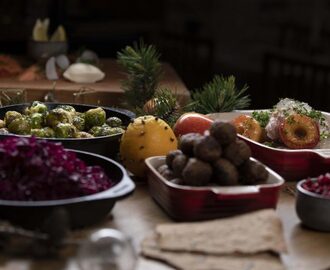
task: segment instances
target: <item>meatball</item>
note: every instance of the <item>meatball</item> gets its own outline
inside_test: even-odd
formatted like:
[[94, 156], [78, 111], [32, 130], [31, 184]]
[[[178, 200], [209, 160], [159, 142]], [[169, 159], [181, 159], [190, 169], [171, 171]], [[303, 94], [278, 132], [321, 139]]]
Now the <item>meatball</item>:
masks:
[[197, 140], [194, 146], [194, 155], [198, 158], [202, 160], [207, 162], [211, 162], [216, 160], [221, 157], [222, 150], [220, 144], [211, 136], [204, 136]]
[[194, 146], [197, 140], [203, 137], [204, 136], [198, 133], [189, 133], [181, 136], [179, 142], [179, 147], [183, 153], [189, 156], [193, 156], [193, 154]]
[[218, 142], [222, 145], [227, 145], [235, 141], [237, 135], [235, 127], [231, 124], [227, 122], [218, 121], [217, 119], [212, 125], [210, 129], [210, 133], [213, 137], [217, 139]]
[[213, 165], [214, 173], [213, 175], [214, 181], [220, 185], [227, 186], [238, 185], [239, 175], [237, 168], [229, 161], [225, 159], [221, 158], [220, 157]]
[[212, 174], [212, 168], [210, 164], [195, 158], [190, 158], [187, 163], [182, 173], [182, 176], [184, 184], [194, 186], [204, 186], [208, 184], [211, 178]]
[[173, 171], [168, 168], [167, 168], [161, 172], [161, 174], [166, 180], [170, 180], [175, 178], [174, 173], [173, 175]]
[[264, 165], [259, 162], [251, 160], [247, 160], [239, 169], [240, 173], [240, 182], [243, 184], [247, 185], [251, 185], [264, 182], [267, 181], [269, 173], [266, 169]]
[[173, 160], [172, 165], [172, 169], [175, 176], [180, 177], [182, 174], [183, 170], [185, 167], [187, 163], [189, 158], [186, 155], [182, 154], [177, 154]]
[[241, 140], [238, 140], [228, 145], [224, 150], [223, 156], [233, 163], [235, 166], [239, 166], [242, 164], [251, 157], [251, 152], [250, 148], [245, 142]]
[[166, 163], [169, 168], [172, 169], [172, 163], [174, 159], [177, 155], [182, 154], [182, 151], [180, 150], [173, 150], [169, 152], [166, 156]]

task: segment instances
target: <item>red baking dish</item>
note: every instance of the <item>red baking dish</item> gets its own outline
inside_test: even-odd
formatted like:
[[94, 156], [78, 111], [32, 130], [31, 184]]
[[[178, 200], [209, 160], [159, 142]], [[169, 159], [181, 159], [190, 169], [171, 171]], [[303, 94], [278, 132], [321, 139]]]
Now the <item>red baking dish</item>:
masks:
[[[283, 177], [287, 181], [295, 181], [309, 177], [315, 177], [321, 174], [328, 172], [330, 168], [330, 138], [324, 140], [319, 143], [315, 149], [301, 149], [297, 150], [278, 148], [271, 147], [251, 140], [241, 135], [238, 135], [240, 139], [244, 140], [250, 147], [252, 151], [252, 156], [271, 168]], [[245, 111], [239, 111], [224, 113], [218, 113], [209, 115], [212, 119], [216, 119], [224, 121], [229, 121], [242, 114], [251, 115], [253, 111], [251, 110], [247, 110]], [[326, 112], [322, 112], [326, 119], [330, 124], [330, 114]]]
[[246, 186], [237, 186], [225, 187], [217, 186], [197, 187], [177, 185], [168, 181], [158, 173], [157, 168], [165, 163], [165, 156], [147, 158], [145, 162], [148, 169], [148, 181], [150, 193], [153, 198], [168, 215], [175, 220], [180, 221], [190, 221], [211, 219], [230, 216], [266, 208], [276, 208], [279, 195], [280, 187], [284, 184], [284, 179], [279, 175], [267, 167], [269, 174], [269, 178], [265, 184]]

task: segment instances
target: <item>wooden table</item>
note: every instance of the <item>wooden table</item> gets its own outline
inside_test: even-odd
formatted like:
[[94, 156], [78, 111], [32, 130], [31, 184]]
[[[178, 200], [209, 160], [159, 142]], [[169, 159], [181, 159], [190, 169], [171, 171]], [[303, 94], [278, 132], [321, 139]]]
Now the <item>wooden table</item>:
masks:
[[[322, 233], [308, 230], [302, 227], [295, 213], [294, 204], [295, 200], [294, 195], [288, 193], [285, 187], [281, 193], [277, 212], [283, 223], [286, 242], [288, 247], [288, 254], [282, 256], [282, 259], [289, 270], [323, 270], [330, 269], [330, 253], [329, 249], [330, 243], [330, 233]], [[92, 228], [76, 231], [72, 233], [76, 237], [86, 236], [95, 229], [107, 227], [116, 228], [123, 232], [131, 238], [133, 246], [138, 253], [140, 249], [140, 244], [144, 237], [150, 233], [158, 223], [172, 222], [151, 198], [145, 184], [138, 184], [136, 190], [132, 196], [124, 200], [117, 203], [108, 219]], [[62, 256], [61, 258], [51, 259], [35, 260], [27, 258], [11, 258], [0, 255], [0, 269], [9, 270], [41, 270], [45, 269], [50, 270], [74, 270], [79, 269], [74, 256], [76, 254], [72, 252], [71, 256]], [[136, 270], [170, 270], [171, 268], [163, 264], [140, 257], [138, 259]]]
[[[56, 82], [55, 91], [55, 98], [61, 102], [70, 102], [81, 103], [98, 104], [106, 106], [120, 105], [123, 100], [124, 91], [121, 87], [121, 82], [125, 77], [115, 59], [101, 59], [101, 69], [106, 75], [105, 79], [99, 82], [90, 84], [83, 84], [75, 83], [62, 79], [55, 81], [43, 79], [35, 81], [20, 81], [16, 78], [0, 79], [0, 89], [26, 89], [26, 94], [27, 101], [39, 100], [43, 100], [45, 95], [53, 88], [54, 82]], [[170, 64], [164, 62], [163, 67], [163, 76], [160, 82], [160, 87], [165, 87], [177, 94], [180, 103], [186, 103], [190, 96], [190, 94], [184, 83]], [[86, 94], [75, 98], [74, 93], [83, 93], [84, 91], [91, 92], [90, 94]]]

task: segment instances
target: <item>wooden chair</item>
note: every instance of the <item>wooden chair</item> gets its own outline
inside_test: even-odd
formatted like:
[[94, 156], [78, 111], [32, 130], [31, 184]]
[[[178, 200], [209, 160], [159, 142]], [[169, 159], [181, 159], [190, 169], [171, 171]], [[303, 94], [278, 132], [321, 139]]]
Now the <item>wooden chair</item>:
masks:
[[330, 65], [313, 60], [287, 54], [281, 53], [267, 53], [264, 58], [263, 66], [262, 93], [259, 102], [263, 104], [265, 108], [276, 104], [280, 98], [288, 97], [309, 103], [313, 107], [320, 110], [329, 111], [330, 109]]

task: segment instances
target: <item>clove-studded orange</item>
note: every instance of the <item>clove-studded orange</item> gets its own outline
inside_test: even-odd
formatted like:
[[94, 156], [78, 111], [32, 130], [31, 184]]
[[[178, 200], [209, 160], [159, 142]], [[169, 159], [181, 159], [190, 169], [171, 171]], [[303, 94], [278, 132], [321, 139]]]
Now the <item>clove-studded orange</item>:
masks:
[[175, 135], [173, 131], [167, 123], [161, 119], [150, 115], [142, 116], [136, 118], [132, 123], [131, 122], [122, 136], [120, 146], [120, 154], [121, 160], [125, 167], [136, 176], [144, 176], [146, 168], [144, 162], [145, 159], [152, 156], [159, 156], [166, 155], [169, 151], [177, 149], [178, 143]]

